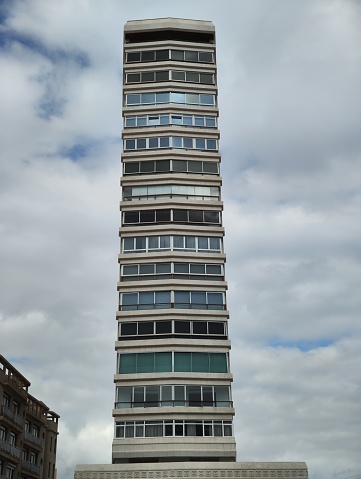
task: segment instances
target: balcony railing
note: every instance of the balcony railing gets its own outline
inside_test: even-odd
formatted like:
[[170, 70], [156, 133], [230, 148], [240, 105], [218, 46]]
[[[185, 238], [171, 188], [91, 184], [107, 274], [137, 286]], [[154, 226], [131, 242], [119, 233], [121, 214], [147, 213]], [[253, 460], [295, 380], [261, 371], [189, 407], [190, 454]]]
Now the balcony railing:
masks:
[[40, 447], [42, 447], [42, 439], [37, 436], [36, 436], [25, 430], [24, 435], [25, 440], [26, 440]]
[[23, 423], [23, 417], [22, 417], [10, 409], [8, 406], [2, 405], [2, 414], [7, 417], [11, 419], [13, 421], [18, 425], [21, 426]]
[[3, 440], [0, 440], [0, 450], [4, 451], [5, 452], [14, 457], [19, 458], [20, 456], [20, 449], [15, 446]]
[[40, 467], [28, 461], [24, 460], [22, 460], [22, 467], [23, 469], [35, 474], [38, 475], [40, 474]]
[[233, 401], [222, 400], [212, 401], [203, 401], [169, 400], [165, 400], [163, 401], [158, 401], [124, 402], [114, 402], [115, 409], [130, 408], [136, 408], [159, 407], [175, 407], [179, 406], [194, 407], [233, 407]]

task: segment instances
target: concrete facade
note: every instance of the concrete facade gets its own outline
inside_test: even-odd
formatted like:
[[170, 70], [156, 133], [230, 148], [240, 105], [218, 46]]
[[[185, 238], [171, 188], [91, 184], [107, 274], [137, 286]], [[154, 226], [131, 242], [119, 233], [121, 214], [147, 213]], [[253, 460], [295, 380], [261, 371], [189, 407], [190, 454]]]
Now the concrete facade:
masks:
[[31, 395], [28, 390], [31, 383], [0, 354], [0, 397], [2, 402], [0, 412], [0, 479], [55, 479], [56, 473], [56, 456], [59, 415], [50, 410], [44, 403]]
[[112, 465], [77, 465], [75, 479], [190, 477], [308, 477], [305, 463], [236, 463], [236, 447], [233, 429], [234, 410], [231, 391], [232, 377], [229, 354], [231, 345], [228, 336], [227, 284], [224, 273], [225, 259], [224, 255], [220, 166], [215, 31], [212, 22], [165, 18], [127, 22], [124, 31], [123, 106], [123, 129], [121, 225], [120, 229], [118, 335], [115, 347], [117, 354], [117, 367], [115, 376], [114, 435], [112, 450]]

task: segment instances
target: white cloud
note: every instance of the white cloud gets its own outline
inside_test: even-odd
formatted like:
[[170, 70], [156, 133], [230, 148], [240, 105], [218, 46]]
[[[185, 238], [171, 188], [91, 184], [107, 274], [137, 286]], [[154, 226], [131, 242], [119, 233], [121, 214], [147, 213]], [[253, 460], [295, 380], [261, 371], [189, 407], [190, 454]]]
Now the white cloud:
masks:
[[227, 265], [234, 388], [238, 460], [306, 460], [313, 479], [341, 478], [360, 474], [360, 372], [360, 291], [360, 106], [361, 55], [360, 10], [357, 2], [333, 0], [292, 1], [228, 0], [226, 9], [220, 1], [144, 2], [107, 1], [10, 1], [0, 32], [1, 122], [0, 191], [1, 265], [0, 350], [32, 383], [31, 392], [61, 415], [58, 456], [58, 479], [72, 475], [75, 463], [110, 462], [113, 429], [111, 412], [114, 395], [112, 377], [115, 367], [114, 341], [116, 333], [119, 173], [122, 89], [121, 73], [123, 24], [129, 19], [173, 16], [214, 20], [217, 30], [222, 160], [224, 187]]

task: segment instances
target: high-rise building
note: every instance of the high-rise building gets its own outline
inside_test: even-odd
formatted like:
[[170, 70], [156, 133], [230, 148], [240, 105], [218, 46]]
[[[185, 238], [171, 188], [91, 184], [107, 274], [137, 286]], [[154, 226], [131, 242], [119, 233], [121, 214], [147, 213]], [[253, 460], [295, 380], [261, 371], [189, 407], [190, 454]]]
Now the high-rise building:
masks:
[[52, 411], [41, 401], [30, 395], [29, 390], [30, 382], [10, 363], [0, 354], [0, 397], [1, 401], [0, 418], [0, 479], [55, 479], [56, 473], [56, 456], [59, 415]]
[[105, 473], [111, 473], [113, 477], [253, 477], [255, 470], [265, 477], [308, 477], [305, 463], [236, 463], [236, 447], [233, 430], [234, 411], [231, 392], [230, 343], [228, 336], [228, 313], [226, 299], [225, 260], [223, 236], [218, 116], [215, 28], [211, 22], [168, 18], [126, 22], [124, 33], [123, 106], [122, 198], [121, 203], [119, 303], [118, 311], [117, 368], [114, 380], [116, 391], [113, 415], [115, 423], [111, 465], [81, 465], [76, 467], [75, 478], [81, 479], [85, 477], [100, 478]]

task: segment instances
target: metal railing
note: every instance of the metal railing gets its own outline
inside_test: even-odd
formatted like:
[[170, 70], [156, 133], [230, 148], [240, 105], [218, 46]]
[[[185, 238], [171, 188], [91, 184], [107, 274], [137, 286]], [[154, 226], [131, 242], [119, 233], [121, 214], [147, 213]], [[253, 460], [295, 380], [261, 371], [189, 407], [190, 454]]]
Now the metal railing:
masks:
[[28, 471], [38, 475], [40, 474], [40, 467], [28, 461], [24, 460], [22, 460], [22, 468]]
[[0, 450], [2, 450], [14, 457], [19, 458], [20, 456], [20, 449], [13, 445], [3, 440], [0, 440]]
[[17, 424], [21, 426], [23, 423], [23, 417], [22, 417], [10, 409], [8, 406], [2, 405], [2, 412], [4, 416], [6, 416], [12, 420]]
[[26, 440], [40, 447], [42, 447], [42, 439], [37, 436], [36, 436], [25, 430], [24, 432], [24, 436], [25, 440]]
[[163, 401], [137, 401], [129, 402], [127, 401], [117, 402], [116, 401], [114, 405], [115, 409], [130, 408], [136, 408], [159, 407], [175, 407], [179, 406], [192, 407], [233, 407], [233, 401], [222, 400], [212, 401], [199, 401], [177, 400], [165, 400]]

